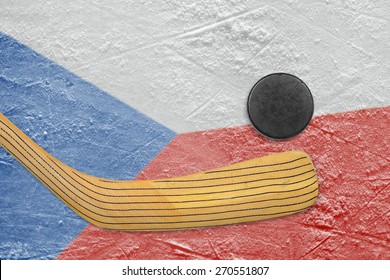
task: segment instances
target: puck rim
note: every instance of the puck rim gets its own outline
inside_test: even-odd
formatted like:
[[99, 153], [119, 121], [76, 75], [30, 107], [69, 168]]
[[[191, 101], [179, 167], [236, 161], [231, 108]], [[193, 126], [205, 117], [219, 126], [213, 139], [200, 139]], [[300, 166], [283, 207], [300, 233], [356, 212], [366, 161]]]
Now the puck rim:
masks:
[[[252, 87], [249, 93], [247, 100], [247, 112], [251, 123], [255, 130], [268, 139], [281, 141], [286, 140], [293, 138], [303, 132], [307, 127], [311, 121], [313, 117], [314, 113], [314, 99], [309, 87], [306, 84], [303, 80], [292, 74], [284, 72], [273, 72], [275, 73], [271, 73], [264, 76], [255, 83]], [[274, 76], [275, 75], [287, 75], [292, 77], [296, 79], [303, 84], [309, 94], [310, 99], [311, 103], [311, 111], [310, 116], [307, 121], [301, 129], [297, 131], [293, 134], [288, 136], [289, 137], [275, 137], [268, 135], [260, 130], [255, 124], [251, 116], [250, 109], [250, 100], [255, 88], [256, 88], [259, 83], [270, 76]]]

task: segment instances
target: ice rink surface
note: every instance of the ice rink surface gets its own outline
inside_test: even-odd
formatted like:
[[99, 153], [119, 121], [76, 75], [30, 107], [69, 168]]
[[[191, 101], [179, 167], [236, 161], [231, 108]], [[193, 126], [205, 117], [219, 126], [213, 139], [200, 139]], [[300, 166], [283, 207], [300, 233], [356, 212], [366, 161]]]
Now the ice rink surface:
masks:
[[[260, 222], [214, 228], [172, 232], [136, 233], [105, 231], [89, 225], [64, 205], [4, 150], [0, 150], [0, 259], [301, 259], [390, 259], [390, 193], [390, 2], [386, 0], [248, 1], [238, 0], [222, 1], [152, 0], [114, 1], [5, 1], [0, 2], [0, 111], [49, 152], [74, 168], [96, 176], [117, 179], [169, 177], [191, 173], [277, 152], [298, 149], [305, 150], [313, 158], [320, 182], [320, 194], [315, 207], [301, 214]], [[314, 97], [314, 118], [305, 132], [290, 140], [277, 142], [265, 139], [250, 126], [246, 111], [246, 102], [250, 89], [261, 77], [274, 72], [286, 72], [296, 75], [308, 85]]]

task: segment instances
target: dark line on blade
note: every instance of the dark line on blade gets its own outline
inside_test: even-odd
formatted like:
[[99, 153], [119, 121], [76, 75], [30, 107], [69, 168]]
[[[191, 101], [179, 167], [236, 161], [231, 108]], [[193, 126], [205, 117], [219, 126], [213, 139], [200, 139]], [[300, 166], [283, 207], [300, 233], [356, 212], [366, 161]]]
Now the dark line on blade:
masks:
[[[153, 194], [145, 195], [147, 194], [141, 195], [112, 195], [102, 194], [88, 188], [86, 188], [92, 192], [93, 192], [102, 196], [111, 197], [126, 197], [130, 198], [137, 197], [157, 197], [162, 196], [171, 197], [190, 196], [194, 196], [212, 194], [219, 194], [233, 192], [245, 191], [254, 189], [258, 189], [275, 186], [282, 186], [291, 185], [306, 181], [316, 176], [314, 175], [312, 176], [299, 181], [286, 183], [272, 184], [256, 186], [252, 187], [235, 189], [231, 190], [217, 191], [211, 192], [191, 193], [169, 194]], [[154, 190], [157, 188], [146, 188], [144, 189], [140, 188], [135, 189], [138, 190]], [[187, 188], [181, 188], [181, 190], [185, 190]], [[161, 190], [165, 190], [163, 187]], [[133, 189], [127, 189], [130, 190], [135, 190]], [[309, 170], [310, 172], [314, 170]], [[304, 172], [307, 173], [309, 172]], [[281, 178], [276, 178], [279, 179]]]
[[228, 172], [233, 171], [243, 170], [256, 168], [269, 167], [274, 166], [287, 164], [292, 163], [299, 160], [303, 159], [307, 159], [307, 157], [301, 157], [290, 161], [278, 163], [273, 164], [261, 165], [252, 166], [248, 167], [236, 168], [232, 169], [214, 170], [205, 172], [205, 174], [216, 173]]
[[307, 164], [302, 165], [291, 168], [286, 169], [274, 170], [270, 171], [253, 173], [249, 174], [243, 174], [239, 175], [222, 177], [212, 178], [195, 179], [183, 180], [158, 180], [155, 182], [163, 182], [167, 183], [176, 182], [191, 182], [208, 181], [213, 180], [226, 179], [242, 177], [258, 175], [270, 173], [279, 172], [288, 171], [311, 165], [311, 163], [307, 163]]
[[271, 216], [290, 213], [297, 212], [299, 212], [307, 209], [311, 207], [309, 206], [310, 207], [301, 208], [293, 210], [280, 212], [268, 213], [252, 215], [240, 216], [236, 217], [232, 217], [216, 219], [199, 220], [191, 221], [185, 221], [165, 222], [148, 222], [138, 223], [118, 222], [108, 222], [103, 224], [115, 224], [120, 225], [118, 224], [124, 225], [145, 224], [149, 225], [164, 224], [170, 224], [191, 223], [195, 223], [210, 222], [227, 220], [238, 219], [249, 218], [254, 217]]
[[[306, 203], [316, 198], [317, 194], [309, 199], [304, 201], [289, 204], [275, 205], [262, 207], [241, 209], [231, 210], [219, 212], [211, 212], [205, 213], [191, 214], [169, 215], [147, 215], [141, 216], [143, 215], [131, 216], [120, 216], [102, 215], [102, 216], [110, 218], [160, 218], [181, 217], [186, 217], [212, 215], [217, 215], [221, 214], [238, 212], [247, 211], [252, 211], [264, 209], [281, 207], [285, 207], [302, 204]], [[314, 190], [306, 193], [299, 196], [299, 197], [308, 195], [318, 190], [316, 189]], [[259, 201], [262, 202], [267, 202], [271, 200], [262, 200], [264, 201]], [[176, 208], [174, 209], [170, 209], [173, 210], [177, 210]], [[149, 210], [151, 209], [147, 209], [145, 210]]]
[[[182, 190], [182, 189], [203, 188], [216, 187], [223, 186], [239, 184], [243, 184], [257, 182], [269, 180], [284, 179], [296, 177], [313, 171], [314, 173], [314, 169], [311, 169], [311, 170], [301, 173], [290, 176], [281, 177], [277, 178], [265, 178], [253, 180], [236, 182], [231, 183], [217, 184], [210, 185], [192, 186], [171, 187], [167, 188], [148, 188], [149, 190], [156, 189], [160, 190], [171, 189], [177, 189]], [[116, 189], [102, 187], [93, 183], [79, 175], [75, 172], [72, 172], [81, 179], [90, 184], [97, 187], [105, 189], [116, 190]], [[133, 188], [124, 188], [121, 190], [133, 190]], [[143, 190], [143, 188], [139, 188], [138, 190]], [[153, 182], [158, 182], [156, 181], [150, 181]]]

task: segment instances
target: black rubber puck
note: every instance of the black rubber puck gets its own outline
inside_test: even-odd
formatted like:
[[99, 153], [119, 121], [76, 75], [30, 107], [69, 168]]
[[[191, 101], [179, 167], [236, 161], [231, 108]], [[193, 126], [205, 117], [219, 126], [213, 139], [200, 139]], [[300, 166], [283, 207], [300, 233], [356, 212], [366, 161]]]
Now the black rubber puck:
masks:
[[274, 139], [285, 139], [293, 137], [297, 135], [303, 131], [309, 123], [312, 117], [314, 109], [314, 104], [312, 95], [309, 89], [304, 82], [295, 76], [285, 73], [275, 73], [266, 76], [259, 80], [254, 86], [250, 92], [248, 100], [248, 113], [251, 121], [256, 129], [265, 136]]

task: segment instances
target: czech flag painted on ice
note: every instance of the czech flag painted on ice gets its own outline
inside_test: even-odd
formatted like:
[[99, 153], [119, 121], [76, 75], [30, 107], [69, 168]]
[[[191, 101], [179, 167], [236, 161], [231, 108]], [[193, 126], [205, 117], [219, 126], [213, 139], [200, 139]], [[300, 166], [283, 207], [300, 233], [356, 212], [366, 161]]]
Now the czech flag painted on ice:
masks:
[[[202, 229], [148, 232], [124, 232], [104, 230], [91, 225], [74, 213], [4, 150], [0, 149], [0, 259], [389, 259], [390, 205], [390, 54], [389, 7], [386, 1], [361, 4], [347, 1], [343, 3], [272, 1], [206, 1], [200, 4], [189, 1], [131, 1], [70, 1], [47, 4], [42, 1], [2, 1], [0, 12], [0, 111], [43, 148], [65, 163], [80, 171], [100, 177], [116, 179], [158, 179], [189, 174], [284, 151], [303, 150], [312, 158], [319, 180], [319, 195], [315, 206], [302, 213], [270, 220]], [[246, 102], [250, 89], [261, 77], [274, 72], [287, 72], [299, 76], [309, 87], [314, 97], [314, 117], [304, 132], [290, 140], [272, 141], [258, 134], [248, 122]]]

